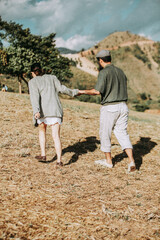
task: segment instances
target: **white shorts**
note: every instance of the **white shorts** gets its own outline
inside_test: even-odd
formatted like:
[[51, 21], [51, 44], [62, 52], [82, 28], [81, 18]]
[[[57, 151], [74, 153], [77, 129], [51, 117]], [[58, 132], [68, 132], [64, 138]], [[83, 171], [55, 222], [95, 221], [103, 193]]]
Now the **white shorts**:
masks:
[[59, 123], [61, 126], [62, 122], [62, 119], [59, 117], [43, 117], [45, 118], [41, 118], [37, 120], [38, 125], [39, 124], [44, 123], [47, 125], [53, 125], [57, 123]]

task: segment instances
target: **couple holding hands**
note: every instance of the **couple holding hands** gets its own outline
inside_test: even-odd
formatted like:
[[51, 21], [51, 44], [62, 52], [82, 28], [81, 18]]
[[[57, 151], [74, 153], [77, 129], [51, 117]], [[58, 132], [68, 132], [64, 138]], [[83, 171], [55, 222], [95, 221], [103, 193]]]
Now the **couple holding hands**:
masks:
[[41, 152], [41, 155], [34, 157], [40, 161], [46, 161], [46, 131], [47, 125], [50, 125], [52, 130], [52, 136], [54, 141], [57, 158], [56, 166], [63, 166], [62, 157], [62, 149], [60, 135], [60, 125], [62, 124], [63, 116], [63, 109], [59, 98], [58, 93], [66, 94], [73, 97], [77, 95], [85, 94], [92, 95], [101, 95], [100, 123], [100, 127], [99, 131], [100, 137], [101, 149], [104, 153], [105, 157], [104, 159], [95, 161], [95, 163], [109, 168], [113, 168], [111, 153], [111, 133], [113, 131], [118, 141], [122, 148], [126, 153], [129, 159], [128, 172], [136, 171], [135, 161], [133, 155], [133, 148], [127, 131], [128, 119], [128, 108], [126, 103], [128, 98], [127, 91], [127, 78], [123, 71], [112, 64], [110, 51], [106, 50], [101, 50], [96, 56], [100, 69], [97, 82], [94, 88], [90, 90], [85, 90], [71, 89], [61, 84], [57, 77], [53, 75], [43, 74], [42, 69], [39, 63], [36, 63], [31, 66], [31, 73], [33, 78], [29, 82], [29, 88], [31, 104], [33, 109], [34, 120], [37, 121], [39, 129], [39, 140]]

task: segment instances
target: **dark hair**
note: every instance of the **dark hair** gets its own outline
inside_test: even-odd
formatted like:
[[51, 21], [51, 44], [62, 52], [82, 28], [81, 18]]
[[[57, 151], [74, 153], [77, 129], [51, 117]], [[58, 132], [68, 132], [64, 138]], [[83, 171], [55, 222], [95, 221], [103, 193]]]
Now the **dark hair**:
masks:
[[35, 76], [42, 75], [42, 69], [40, 63], [35, 63], [31, 65], [31, 72], [33, 72], [37, 75]]
[[106, 56], [104, 57], [99, 57], [97, 58], [98, 62], [100, 58], [101, 59], [105, 62], [108, 63], [106, 62], [111, 62], [111, 56]]

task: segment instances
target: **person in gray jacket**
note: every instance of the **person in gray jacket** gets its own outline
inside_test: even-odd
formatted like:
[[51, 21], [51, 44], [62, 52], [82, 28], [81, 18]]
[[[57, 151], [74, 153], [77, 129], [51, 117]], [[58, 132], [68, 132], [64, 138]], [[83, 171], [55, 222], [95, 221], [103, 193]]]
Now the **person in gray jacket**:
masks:
[[52, 130], [52, 136], [54, 141], [57, 158], [57, 165], [63, 166], [62, 159], [61, 160], [62, 153], [62, 149], [60, 137], [60, 126], [63, 120], [63, 111], [61, 103], [59, 98], [58, 93], [66, 94], [72, 97], [78, 95], [79, 91], [78, 89], [70, 89], [60, 83], [60, 82], [55, 75], [43, 74], [41, 66], [39, 63], [36, 63], [31, 66], [31, 73], [33, 78], [29, 82], [29, 87], [30, 97], [31, 103], [33, 110], [34, 121], [38, 123], [39, 129], [39, 140], [41, 152], [41, 155], [34, 157], [41, 161], [46, 161], [46, 148], [45, 150], [46, 142], [46, 131], [47, 125], [50, 125]]

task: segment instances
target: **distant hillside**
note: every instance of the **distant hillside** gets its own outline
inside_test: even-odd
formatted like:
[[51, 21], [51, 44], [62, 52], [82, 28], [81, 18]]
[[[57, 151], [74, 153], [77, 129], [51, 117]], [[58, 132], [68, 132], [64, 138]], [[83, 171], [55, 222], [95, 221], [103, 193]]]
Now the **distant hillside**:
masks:
[[90, 50], [94, 50], [96, 48], [110, 48], [110, 49], [118, 47], [123, 45], [127, 45], [127, 46], [131, 44], [135, 44], [141, 42], [148, 42], [146, 43], [152, 42], [153, 44], [153, 41], [146, 38], [142, 36], [140, 36], [136, 34], [131, 33], [128, 31], [124, 31], [126, 32], [115, 32], [109, 35], [104, 39], [98, 43], [98, 44], [91, 48], [90, 49]]
[[95, 78], [98, 74], [97, 70], [96, 72], [97, 64], [96, 53], [103, 49], [108, 49], [111, 51], [113, 64], [123, 69], [128, 79], [128, 90], [129, 100], [133, 107], [138, 104], [138, 109], [139, 107], [152, 108], [156, 108], [160, 109], [160, 42], [155, 42], [144, 37], [128, 32], [116, 32], [110, 35], [96, 45], [87, 50], [80, 52], [76, 54], [66, 54], [66, 57], [73, 59], [78, 63], [77, 65], [78, 71], [74, 70], [74, 74], [73, 78], [71, 82], [71, 86], [75, 86], [79, 81], [81, 87], [86, 86], [87, 78], [83, 80], [81, 77], [83, 71], [90, 74], [85, 76], [89, 76], [89, 86], [95, 86]]
[[[85, 88], [93, 88], [97, 80], [98, 71], [96, 71], [97, 63], [96, 56], [95, 58], [96, 53], [102, 49], [110, 49], [112, 56], [112, 62], [117, 66], [123, 69], [127, 76], [128, 80], [128, 91], [130, 103], [131, 103], [134, 109], [134, 104], [139, 104], [143, 103], [150, 108], [160, 108], [160, 42], [155, 42], [144, 37], [133, 34], [129, 32], [115, 32], [107, 37], [96, 45], [89, 49], [78, 53], [72, 50], [64, 48], [60, 48], [60, 50], [64, 50], [63, 55], [77, 62], [77, 67], [71, 67], [71, 71], [73, 72], [73, 77], [66, 82], [69, 87], [82, 89]], [[10, 91], [18, 92], [18, 80], [9, 76], [2, 75], [0, 78], [0, 88], [4, 83], [8, 86]], [[82, 100], [89, 101], [94, 101], [99, 102], [99, 99], [95, 101], [95, 95], [88, 98], [84, 96]], [[27, 93], [27, 88], [25, 84], [22, 88]]]
[[96, 53], [103, 49], [108, 49], [111, 51], [113, 63], [124, 70], [128, 78], [129, 82], [128, 86], [130, 93], [130, 97], [133, 98], [137, 96], [137, 94], [144, 92], [151, 95], [151, 97], [156, 98], [160, 95], [160, 61], [159, 57], [160, 53], [160, 42], [155, 42], [144, 37], [133, 34], [129, 32], [115, 32], [107, 37], [96, 45], [86, 51], [81, 53], [82, 57], [86, 57], [96, 65], [97, 63], [96, 56], [95, 58]]
[[76, 50], [72, 50], [67, 48], [60, 47], [59, 49], [58, 47], [58, 51], [62, 54], [71, 54], [69, 53], [73, 54], [78, 52]]

